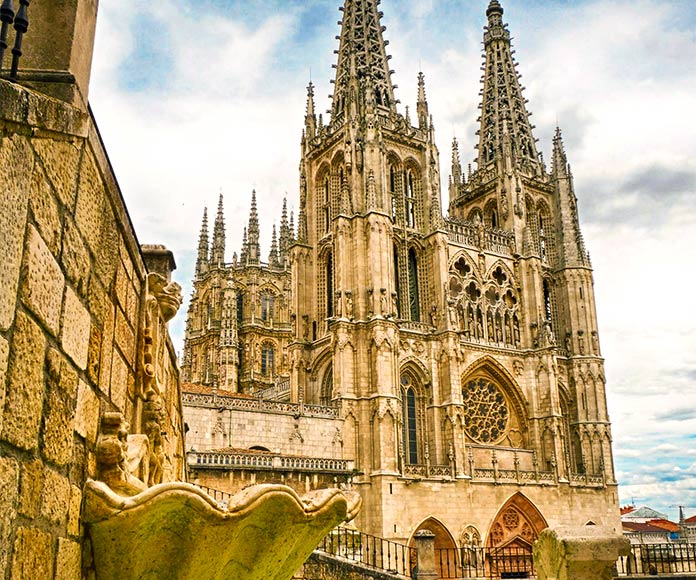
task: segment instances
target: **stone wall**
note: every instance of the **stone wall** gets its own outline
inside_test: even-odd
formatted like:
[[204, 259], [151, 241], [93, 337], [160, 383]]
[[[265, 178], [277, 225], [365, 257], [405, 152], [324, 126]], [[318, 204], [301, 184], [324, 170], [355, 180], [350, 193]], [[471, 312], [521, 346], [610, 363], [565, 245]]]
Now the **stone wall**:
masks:
[[[147, 273], [138, 243], [93, 119], [81, 110], [0, 79], [0, 253], [0, 558], [0, 578], [79, 580], [83, 575], [82, 553], [87, 554], [84, 568], [89, 568], [89, 549], [82, 550], [86, 535], [80, 520], [83, 484], [96, 474], [95, 450], [100, 413], [120, 410], [131, 424], [131, 432], [142, 432], [142, 351], [147, 285]], [[178, 373], [173, 349], [166, 333], [161, 337], [159, 373], [169, 378], [163, 382], [165, 453], [169, 459], [168, 478], [183, 477], [183, 442]]]
[[[324, 458], [343, 458], [342, 420], [335, 418], [309, 416], [296, 405], [258, 401], [251, 399], [235, 399], [231, 397], [227, 400], [234, 400], [244, 404], [245, 408], [225, 408], [223, 403], [211, 402], [209, 406], [185, 404], [184, 413], [186, 422], [189, 427], [186, 440], [187, 450], [204, 451], [229, 447], [245, 450], [259, 445], [275, 453]], [[288, 411], [274, 411], [274, 407], [288, 407]]]
[[314, 552], [303, 566], [294, 577], [293, 580], [396, 580], [404, 576], [397, 576], [374, 570], [358, 564], [340, 560], [318, 552]]

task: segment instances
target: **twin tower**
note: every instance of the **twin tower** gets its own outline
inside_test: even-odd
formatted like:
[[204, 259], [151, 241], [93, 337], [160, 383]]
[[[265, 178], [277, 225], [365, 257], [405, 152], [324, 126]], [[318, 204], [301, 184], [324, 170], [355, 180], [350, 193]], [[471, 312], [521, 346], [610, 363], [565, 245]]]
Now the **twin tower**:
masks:
[[[537, 148], [501, 5], [495, 0], [488, 4], [476, 166], [463, 169], [455, 139], [449, 179], [443, 182], [423, 75], [419, 75], [415, 114], [398, 112], [377, 0], [345, 0], [329, 121], [315, 113], [314, 88], [310, 83], [301, 147], [297, 225], [283, 208], [279, 236], [275, 231], [268, 261], [261, 260], [258, 215], [254, 198], [241, 253], [226, 263], [224, 222], [220, 205], [210, 245], [204, 219], [188, 322], [182, 371], [184, 382], [212, 387], [218, 392], [335, 407], [341, 421], [343, 458], [355, 461], [354, 482], [366, 502], [358, 525], [379, 536], [407, 539], [424, 526], [436, 533], [440, 547], [478, 541], [490, 546], [529, 545], [545, 525], [597, 523], [615, 524], [617, 497], [590, 260], [580, 229], [572, 175], [559, 129], [554, 138], [550, 168]], [[447, 216], [443, 216], [441, 190], [448, 190]]]

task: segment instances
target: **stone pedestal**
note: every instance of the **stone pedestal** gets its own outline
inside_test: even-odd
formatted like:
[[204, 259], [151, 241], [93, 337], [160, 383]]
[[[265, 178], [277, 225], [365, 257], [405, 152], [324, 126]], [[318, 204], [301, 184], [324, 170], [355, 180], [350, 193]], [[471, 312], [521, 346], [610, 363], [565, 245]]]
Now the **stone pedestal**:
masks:
[[630, 544], [629, 540], [615, 533], [613, 529], [596, 526], [583, 526], [581, 527], [561, 527], [544, 530], [534, 545], [533, 555], [538, 580], [609, 580], [613, 578], [612, 569], [619, 557], [628, 555], [630, 551]]
[[19, 62], [19, 81], [30, 87], [76, 106], [83, 110], [87, 109], [89, 83], [93, 51], [98, 0], [36, 0], [31, 2], [28, 10], [29, 26], [23, 45], [23, 55]]
[[438, 576], [435, 565], [435, 555], [434, 548], [435, 534], [428, 530], [421, 530], [414, 535], [417, 557], [417, 566], [414, 576], [414, 580], [437, 580]]

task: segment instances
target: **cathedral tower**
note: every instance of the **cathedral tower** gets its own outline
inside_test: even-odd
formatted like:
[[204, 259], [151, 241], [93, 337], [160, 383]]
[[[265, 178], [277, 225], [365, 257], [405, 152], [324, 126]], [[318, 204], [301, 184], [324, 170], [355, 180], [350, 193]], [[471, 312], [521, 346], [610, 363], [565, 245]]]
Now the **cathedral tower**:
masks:
[[[297, 405], [303, 422], [307, 408], [337, 418], [341, 425], [333, 436], [343, 459], [355, 462], [353, 482], [366, 502], [357, 525], [369, 533], [408, 542], [420, 528], [436, 532], [436, 546], [455, 548], [476, 545], [527, 550], [546, 525], [618, 524], [617, 497], [590, 260], [580, 230], [573, 178], [559, 129], [554, 137], [550, 172], [537, 145], [501, 3], [489, 1], [483, 38], [485, 50], [475, 168], [462, 168], [459, 144], [453, 141], [447, 218], [442, 215], [440, 165], [423, 73], [414, 79], [415, 115], [400, 112], [377, 0], [344, 0], [329, 121], [316, 113], [314, 85], [309, 83], [301, 143], [297, 235], [284, 203], [278, 230], [274, 227], [268, 264], [261, 261], [259, 217], [254, 193], [239, 260], [224, 265], [224, 226], [219, 209], [209, 249], [206, 215], [201, 230], [194, 292], [187, 329], [184, 373], [189, 381]], [[292, 440], [299, 441], [300, 418], [296, 418]]]

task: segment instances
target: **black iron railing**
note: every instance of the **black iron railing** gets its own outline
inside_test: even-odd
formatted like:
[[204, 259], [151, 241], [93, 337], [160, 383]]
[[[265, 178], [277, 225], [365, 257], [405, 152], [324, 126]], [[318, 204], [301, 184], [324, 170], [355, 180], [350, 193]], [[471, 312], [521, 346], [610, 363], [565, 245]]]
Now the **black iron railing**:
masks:
[[395, 574], [411, 577], [411, 571], [416, 561], [416, 553], [415, 549], [403, 544], [381, 538], [343, 527], [338, 527], [325, 537], [317, 549], [321, 552], [349, 560], [376, 569]]
[[617, 563], [617, 573], [619, 577], [663, 575], [674, 575], [688, 573], [696, 573], [696, 544], [682, 543], [665, 543], [663, 544], [636, 544], [631, 547], [631, 552], [628, 556], [620, 558]]
[[229, 501], [234, 495], [220, 490], [219, 490], [195, 483], [193, 484], [205, 492], [215, 500], [219, 504], [228, 505]]
[[0, 71], [2, 71], [5, 52], [9, 46], [7, 41], [10, 27], [14, 25], [15, 35], [15, 41], [11, 53], [12, 55], [9, 78], [13, 81], [17, 79], [19, 61], [22, 54], [22, 44], [24, 35], [27, 31], [29, 26], [28, 11], [30, 0], [19, 0], [19, 10], [15, 14], [13, 0], [3, 0], [0, 10]]
[[465, 547], [465, 548], [435, 549], [436, 565], [439, 578], [455, 580], [465, 579], [492, 580], [497, 580], [519, 578], [531, 579], [535, 577], [532, 553], [530, 549], [514, 547], [500, 548]]

